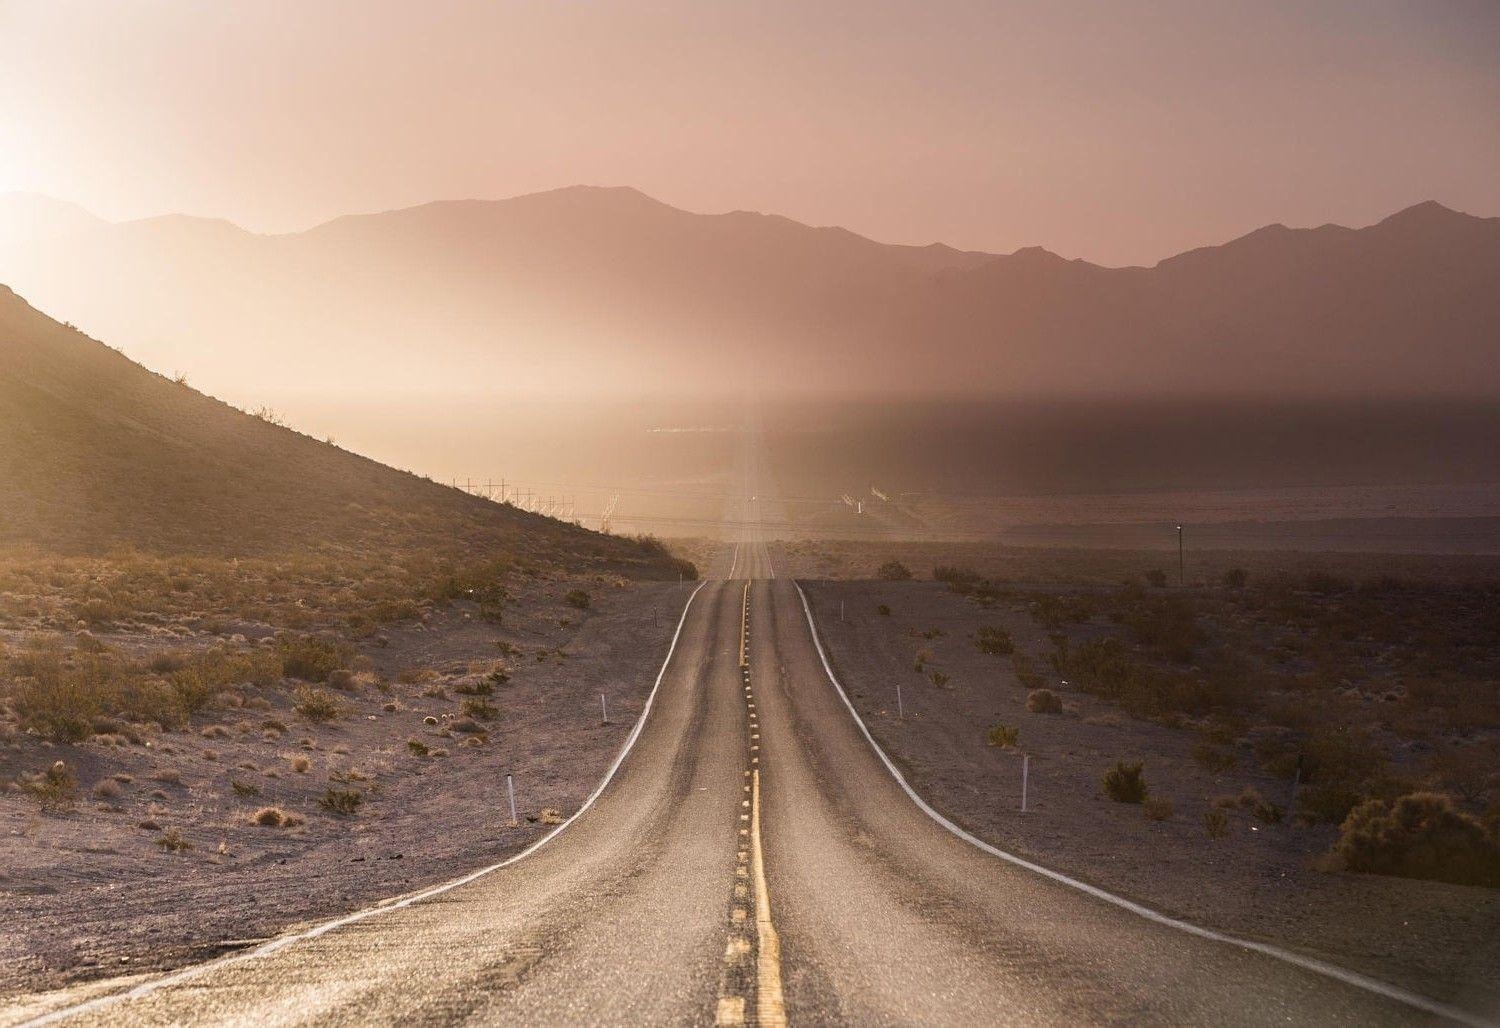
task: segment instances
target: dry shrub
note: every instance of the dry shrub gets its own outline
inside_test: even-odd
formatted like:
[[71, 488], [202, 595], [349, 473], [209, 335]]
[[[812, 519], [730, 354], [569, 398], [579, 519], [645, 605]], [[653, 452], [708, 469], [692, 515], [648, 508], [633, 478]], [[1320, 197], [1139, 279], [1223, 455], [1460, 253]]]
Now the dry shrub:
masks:
[[1102, 784], [1105, 794], [1114, 802], [1141, 804], [1147, 797], [1148, 791], [1144, 776], [1142, 762], [1128, 764], [1122, 761], [1107, 771], [1102, 780]]
[[306, 773], [310, 770], [312, 763], [309, 757], [301, 755], [296, 755], [290, 758], [292, 769], [298, 773]]
[[1029, 712], [1048, 714], [1059, 713], [1063, 712], [1063, 702], [1051, 689], [1042, 688], [1033, 690], [1029, 693], [1027, 701], [1027, 708]]
[[257, 810], [250, 817], [250, 823], [264, 827], [287, 828], [296, 827], [304, 824], [303, 819], [299, 816], [276, 807], [265, 807]]
[[76, 779], [72, 772], [62, 760], [53, 763], [46, 771], [29, 778], [22, 779], [19, 784], [22, 791], [32, 796], [42, 810], [52, 812], [61, 812], [71, 810], [76, 806], [78, 793]]
[[993, 747], [1014, 747], [1018, 744], [1019, 727], [998, 723], [989, 728], [986, 736], [988, 744]]
[[337, 789], [330, 786], [318, 800], [318, 804], [330, 813], [349, 815], [354, 814], [362, 804], [364, 800], [364, 794], [358, 790], [352, 789]]
[[409, 738], [407, 742], [407, 747], [410, 752], [416, 756], [420, 757], [424, 757], [428, 755], [430, 751], [426, 743], [419, 739], [415, 738]]
[[183, 852], [194, 848], [193, 843], [185, 838], [180, 829], [174, 827], [166, 830], [163, 835], [155, 840], [155, 844], [165, 852]]
[[1333, 853], [1344, 866], [1354, 871], [1500, 888], [1500, 839], [1477, 820], [1456, 809], [1447, 795], [1432, 793], [1412, 793], [1391, 802], [1371, 800], [1354, 809], [1345, 820]]
[[499, 713], [498, 708], [479, 697], [472, 697], [465, 700], [461, 706], [461, 712], [465, 717], [481, 721], [490, 721], [497, 717]]
[[334, 720], [342, 716], [344, 711], [343, 705], [333, 696], [324, 690], [303, 687], [297, 691], [298, 701], [293, 708], [298, 715], [313, 723], [321, 723]]

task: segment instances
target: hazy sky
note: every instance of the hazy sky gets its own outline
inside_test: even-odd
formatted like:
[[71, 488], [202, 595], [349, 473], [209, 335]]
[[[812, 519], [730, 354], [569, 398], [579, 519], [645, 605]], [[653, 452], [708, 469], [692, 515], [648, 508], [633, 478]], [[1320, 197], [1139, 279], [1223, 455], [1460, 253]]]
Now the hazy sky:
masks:
[[222, 216], [262, 231], [296, 229], [342, 213], [390, 208], [441, 198], [500, 197], [576, 183], [628, 184], [689, 210], [762, 209], [883, 239], [1007, 251], [1029, 243], [1109, 263], [1148, 261], [1272, 222], [1364, 224], [1426, 197], [1477, 214], [1500, 214], [1500, 3], [1493, 0], [1089, 3], [673, 0], [652, 3], [141, 0], [0, 0], [0, 189], [48, 192], [116, 219], [172, 211]]

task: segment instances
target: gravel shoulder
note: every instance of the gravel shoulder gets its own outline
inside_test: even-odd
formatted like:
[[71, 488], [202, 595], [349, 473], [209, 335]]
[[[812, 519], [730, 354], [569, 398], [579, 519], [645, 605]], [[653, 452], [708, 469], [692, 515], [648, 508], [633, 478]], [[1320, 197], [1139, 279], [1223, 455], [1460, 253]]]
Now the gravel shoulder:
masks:
[[[989, 842], [1177, 917], [1306, 953], [1471, 1009], [1500, 1011], [1500, 892], [1490, 889], [1314, 869], [1336, 834], [1332, 827], [1259, 823], [1241, 810], [1232, 812], [1227, 836], [1209, 839], [1204, 820], [1215, 799], [1253, 787], [1275, 802], [1286, 803], [1287, 783], [1245, 767], [1213, 774], [1192, 760], [1193, 733], [1127, 717], [1105, 701], [1049, 683], [1065, 700], [1061, 714], [1028, 713], [1027, 691], [1017, 679], [1010, 659], [981, 653], [973, 641], [980, 625], [1002, 625], [1036, 667], [1045, 667], [1050, 644], [1028, 614], [999, 607], [985, 612], [934, 582], [803, 582], [832, 662], [860, 715], [916, 788], [948, 816]], [[1143, 761], [1152, 796], [1171, 800], [1175, 812], [1166, 821], [1148, 821], [1140, 806], [1106, 800], [1099, 784], [1104, 771], [1120, 761]], [[986, 728], [998, 722], [1020, 728], [1018, 748], [994, 748], [986, 743]], [[1023, 752], [1030, 755], [1028, 813], [1019, 812]], [[916, 654], [926, 650], [925, 672], [914, 673]], [[905, 718], [898, 716], [896, 684], [900, 682]], [[932, 682], [933, 669], [948, 677], [941, 687]]]
[[[238, 949], [279, 932], [440, 882], [518, 851], [578, 807], [599, 781], [638, 716], [662, 660], [689, 585], [631, 582], [595, 589], [591, 609], [582, 612], [562, 602], [567, 586], [545, 579], [525, 586], [497, 626], [462, 604], [392, 628], [361, 648], [373, 667], [338, 695], [344, 716], [318, 725], [295, 714], [296, 692], [289, 684], [237, 690], [238, 704], [204, 711], [184, 732], [150, 732], [139, 744], [103, 736], [73, 746], [11, 732], [0, 747], [0, 782], [9, 783], [62, 759], [77, 777], [81, 800], [73, 811], [45, 812], [13, 786], [0, 796], [0, 998], [96, 978], [169, 968]], [[502, 658], [511, 678], [487, 698], [499, 714], [478, 724], [461, 712], [465, 685], [482, 680]], [[352, 814], [334, 813], [318, 803], [330, 790], [359, 792], [363, 801]], [[290, 827], [255, 825], [252, 814], [271, 805], [291, 816]], [[505, 774], [514, 774], [520, 823], [510, 826]], [[159, 646], [159, 640], [104, 636], [101, 641], [120, 648]], [[174, 832], [191, 847], [173, 852], [161, 843]], [[602, 723], [600, 694], [608, 698], [609, 724]]]

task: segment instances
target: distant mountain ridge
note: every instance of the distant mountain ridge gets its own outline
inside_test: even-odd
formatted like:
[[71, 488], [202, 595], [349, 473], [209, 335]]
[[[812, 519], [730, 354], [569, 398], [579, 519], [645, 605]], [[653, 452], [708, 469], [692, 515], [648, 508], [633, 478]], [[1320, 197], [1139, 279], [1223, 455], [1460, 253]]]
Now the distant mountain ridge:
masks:
[[441, 201], [388, 212], [341, 217], [299, 233], [259, 236], [222, 221], [175, 216], [112, 224], [58, 202], [8, 197], [0, 209], [0, 275], [45, 308], [121, 345], [153, 367], [186, 369], [212, 389], [236, 396], [283, 388], [289, 376], [310, 391], [735, 392], [747, 386], [778, 392], [1037, 394], [1351, 393], [1500, 395], [1500, 218], [1478, 218], [1422, 202], [1365, 228], [1268, 226], [1221, 245], [1190, 250], [1148, 267], [1107, 268], [1030, 247], [1005, 255], [878, 243], [844, 229], [810, 227], [773, 214], [689, 214], [629, 188], [574, 187], [497, 201]]

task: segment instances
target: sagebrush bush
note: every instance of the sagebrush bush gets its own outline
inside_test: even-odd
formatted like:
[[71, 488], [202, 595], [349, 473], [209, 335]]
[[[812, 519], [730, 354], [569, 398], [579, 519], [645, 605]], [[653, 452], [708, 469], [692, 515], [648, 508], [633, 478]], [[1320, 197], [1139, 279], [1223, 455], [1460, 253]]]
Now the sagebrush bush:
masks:
[[882, 580], [891, 581], [901, 581], [910, 580], [913, 576], [911, 570], [900, 561], [892, 560], [883, 564], [877, 569], [876, 577]]
[[1143, 763], [1128, 764], [1122, 761], [1105, 773], [1102, 780], [1102, 784], [1105, 794], [1114, 802], [1141, 804], [1147, 797], [1148, 792], [1143, 770]]
[[498, 716], [499, 712], [498, 708], [481, 697], [472, 697], [465, 700], [461, 706], [461, 713], [466, 717], [481, 721], [487, 721], [492, 720]]
[[311, 682], [325, 682], [333, 671], [346, 668], [353, 654], [353, 648], [346, 642], [330, 634], [296, 635], [292, 633], [279, 633], [277, 643], [283, 665], [283, 673], [287, 676]]
[[1220, 807], [1213, 807], [1205, 812], [1205, 831], [1209, 838], [1216, 839], [1223, 838], [1229, 831], [1229, 816], [1227, 810]]
[[296, 713], [310, 722], [319, 723], [334, 720], [342, 716], [344, 707], [336, 698], [324, 690], [304, 688], [298, 690], [296, 703], [293, 708]]
[[565, 597], [565, 602], [570, 606], [582, 610], [586, 610], [590, 608], [591, 604], [591, 596], [588, 591], [581, 589], [575, 589], [568, 592]]
[[1355, 808], [1344, 821], [1333, 852], [1343, 865], [1353, 871], [1500, 888], [1500, 841], [1492, 830], [1456, 808], [1448, 796], [1435, 793], [1411, 793], [1392, 802], [1372, 799]]

